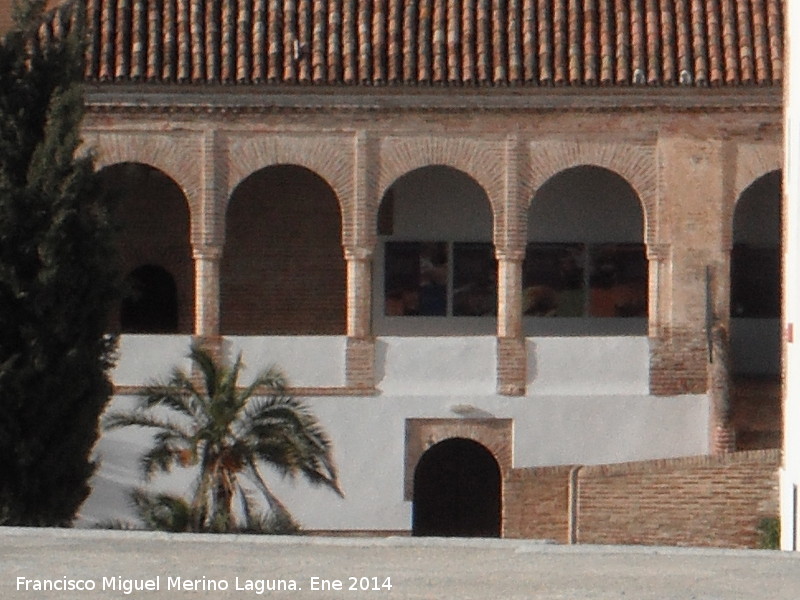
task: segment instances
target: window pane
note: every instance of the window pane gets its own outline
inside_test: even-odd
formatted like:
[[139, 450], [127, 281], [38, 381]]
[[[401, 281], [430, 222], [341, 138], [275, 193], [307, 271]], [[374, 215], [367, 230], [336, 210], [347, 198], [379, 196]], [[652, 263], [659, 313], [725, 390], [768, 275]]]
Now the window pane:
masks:
[[551, 243], [535, 243], [527, 245], [525, 261], [523, 267], [523, 314], [535, 316], [583, 316], [585, 300], [584, 277], [585, 252], [583, 244]]
[[497, 270], [496, 261], [494, 257], [492, 243], [455, 243], [453, 249], [453, 315], [458, 316], [473, 316], [496, 315], [496, 305], [497, 293], [496, 274]]
[[447, 293], [448, 259], [447, 244], [443, 242], [387, 242], [385, 248], [385, 315], [390, 316], [417, 315], [434, 316], [447, 316]]
[[595, 317], [647, 317], [647, 296], [648, 292], [647, 263], [644, 246], [640, 244], [605, 244], [592, 247], [590, 274], [590, 292], [589, 315]]
[[759, 248], [737, 243], [733, 250], [731, 274], [731, 312], [733, 317], [752, 318], [776, 318], [780, 317], [781, 291], [780, 258], [778, 248]]

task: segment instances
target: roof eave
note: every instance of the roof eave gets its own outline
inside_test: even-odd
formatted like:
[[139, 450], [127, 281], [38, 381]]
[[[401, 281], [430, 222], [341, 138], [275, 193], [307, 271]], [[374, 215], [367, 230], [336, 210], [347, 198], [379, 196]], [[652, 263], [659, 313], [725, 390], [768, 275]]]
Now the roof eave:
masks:
[[645, 87], [636, 86], [558, 87], [502, 87], [468, 88], [405, 86], [361, 86], [239, 85], [211, 84], [86, 83], [87, 108], [93, 112], [127, 112], [140, 110], [174, 112], [209, 112], [342, 111], [392, 112], [405, 111], [437, 111], [455, 112], [498, 111], [547, 112], [558, 111], [592, 112], [639, 111], [646, 110], [676, 112], [781, 111], [782, 89], [780, 85], [749, 85], [718, 87], [661, 86]]

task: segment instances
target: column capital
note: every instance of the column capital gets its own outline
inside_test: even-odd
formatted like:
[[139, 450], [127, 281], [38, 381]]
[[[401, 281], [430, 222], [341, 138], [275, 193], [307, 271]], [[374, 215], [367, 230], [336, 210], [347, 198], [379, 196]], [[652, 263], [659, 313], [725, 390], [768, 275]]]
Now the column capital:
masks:
[[495, 248], [495, 256], [498, 261], [518, 262], [522, 262], [525, 257], [525, 249], [507, 249]]
[[223, 252], [222, 246], [203, 244], [197, 244], [192, 247], [192, 255], [194, 260], [209, 260], [211, 261], [220, 260]]
[[370, 261], [373, 254], [373, 249], [357, 246], [346, 246], [344, 249], [344, 257], [346, 261]]
[[648, 244], [646, 247], [646, 255], [648, 260], [656, 260], [661, 261], [669, 258], [671, 251], [671, 244], [665, 243], [657, 243], [655, 244]]

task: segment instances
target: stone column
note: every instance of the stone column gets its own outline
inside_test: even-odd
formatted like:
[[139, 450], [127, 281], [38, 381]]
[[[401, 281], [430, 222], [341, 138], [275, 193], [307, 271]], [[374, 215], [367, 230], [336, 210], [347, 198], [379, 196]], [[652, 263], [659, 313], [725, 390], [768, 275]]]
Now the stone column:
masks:
[[345, 248], [345, 258], [347, 266], [347, 333], [348, 337], [363, 339], [371, 336], [371, 295], [372, 291], [371, 278], [371, 266], [372, 252], [364, 248]]
[[522, 251], [506, 252], [497, 251], [496, 255], [498, 263], [498, 313], [497, 336], [497, 390], [500, 395], [521, 395], [525, 394], [526, 378], [526, 352], [522, 326], [522, 266], [524, 255]]
[[372, 276], [372, 251], [366, 248], [350, 247], [344, 249], [347, 268], [347, 339], [346, 362], [346, 379], [348, 387], [370, 389], [374, 388], [374, 341], [372, 337], [371, 318]]

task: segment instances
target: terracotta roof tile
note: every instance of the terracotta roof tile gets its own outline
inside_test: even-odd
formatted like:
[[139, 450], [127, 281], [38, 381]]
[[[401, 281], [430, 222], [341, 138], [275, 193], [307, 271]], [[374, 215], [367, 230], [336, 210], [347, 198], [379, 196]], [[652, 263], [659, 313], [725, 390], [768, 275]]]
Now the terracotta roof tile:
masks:
[[[549, 86], [706, 86], [779, 85], [782, 77], [783, 0], [75, 0], [86, 4], [89, 29], [85, 72], [87, 80], [103, 82], [145, 81], [244, 84], [448, 85], [485, 86], [518, 85]], [[62, 36], [70, 25], [63, 5], [39, 31], [43, 39]]]

